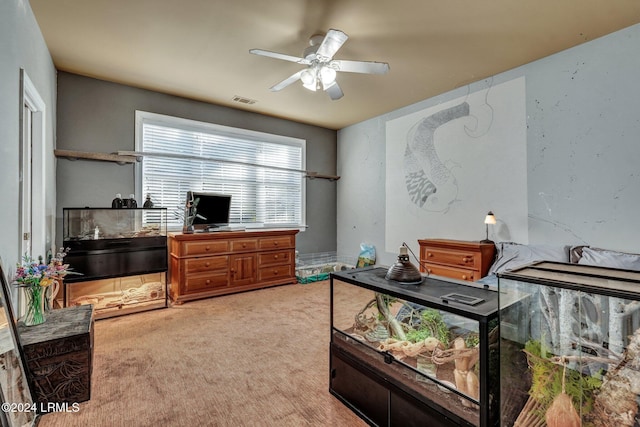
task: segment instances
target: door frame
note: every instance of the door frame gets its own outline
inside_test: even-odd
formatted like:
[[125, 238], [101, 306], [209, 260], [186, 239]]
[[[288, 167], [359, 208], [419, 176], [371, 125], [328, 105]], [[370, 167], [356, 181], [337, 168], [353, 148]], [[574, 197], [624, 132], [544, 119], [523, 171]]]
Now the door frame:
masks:
[[[45, 188], [46, 170], [45, 164], [46, 104], [25, 70], [20, 68], [20, 82], [19, 145], [20, 156], [19, 167], [19, 216], [18, 239], [21, 259], [25, 253], [30, 256], [34, 254], [46, 256], [46, 192]], [[31, 233], [27, 242], [24, 237], [24, 233]], [[20, 314], [24, 306], [20, 300]]]

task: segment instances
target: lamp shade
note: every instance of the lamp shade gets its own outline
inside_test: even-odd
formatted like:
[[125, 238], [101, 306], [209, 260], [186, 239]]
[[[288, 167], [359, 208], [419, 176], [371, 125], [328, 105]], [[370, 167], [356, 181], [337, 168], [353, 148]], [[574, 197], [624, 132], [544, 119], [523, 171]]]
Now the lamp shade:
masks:
[[336, 70], [328, 66], [323, 66], [320, 70], [320, 77], [322, 82], [325, 87], [329, 87], [330, 86], [335, 82], [336, 76]]
[[301, 73], [300, 78], [303, 83], [303, 85], [307, 86], [308, 85], [315, 85], [315, 75], [311, 69], [306, 69]]
[[484, 223], [487, 224], [496, 224], [496, 220], [495, 216], [492, 211], [489, 211], [486, 216], [484, 220]]
[[410, 261], [407, 251], [407, 247], [403, 245], [400, 248], [397, 262], [392, 265], [388, 270], [385, 276], [385, 279], [395, 281], [404, 284], [421, 284], [423, 281], [423, 277], [419, 271]]

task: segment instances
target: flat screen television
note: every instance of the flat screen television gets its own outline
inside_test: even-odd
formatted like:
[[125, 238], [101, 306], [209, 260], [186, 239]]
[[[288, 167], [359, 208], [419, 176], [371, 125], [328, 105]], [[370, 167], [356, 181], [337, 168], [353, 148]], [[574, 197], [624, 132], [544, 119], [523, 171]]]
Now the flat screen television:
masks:
[[231, 201], [231, 195], [191, 191], [187, 193], [187, 201], [191, 201], [194, 215], [193, 224], [194, 229], [214, 229], [214, 228], [228, 225], [229, 221]]

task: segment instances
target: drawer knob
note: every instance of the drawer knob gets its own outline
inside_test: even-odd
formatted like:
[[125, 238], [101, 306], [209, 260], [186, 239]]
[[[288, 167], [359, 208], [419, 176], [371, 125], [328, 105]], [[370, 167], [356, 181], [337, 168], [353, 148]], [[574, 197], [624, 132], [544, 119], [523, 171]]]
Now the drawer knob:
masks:
[[467, 276], [466, 275], [462, 275], [462, 279], [465, 280], [467, 280]]
[[206, 246], [205, 249], [207, 251], [211, 250], [210, 249], [210, 246]]
[[278, 242], [276, 242], [278, 241], [274, 242], [274, 246], [278, 246]]
[[432, 273], [432, 269], [427, 269], [428, 273]]
[[463, 257], [463, 262], [467, 263], [473, 261], [473, 257], [467, 256]]
[[205, 283], [208, 285], [209, 283], [210, 285], [210, 279], [207, 279]]
[[274, 259], [278, 259], [278, 255], [274, 255]]
[[205, 265], [207, 267], [211, 266], [210, 265], [210, 262], [206, 262]]
[[433, 257], [433, 253], [428, 252], [427, 255], [429, 257]]
[[246, 246], [246, 243], [243, 243], [242, 246], [244, 248], [246, 248], [247, 244]]
[[278, 274], [278, 270], [274, 270], [273, 272], [275, 276], [276, 275]]

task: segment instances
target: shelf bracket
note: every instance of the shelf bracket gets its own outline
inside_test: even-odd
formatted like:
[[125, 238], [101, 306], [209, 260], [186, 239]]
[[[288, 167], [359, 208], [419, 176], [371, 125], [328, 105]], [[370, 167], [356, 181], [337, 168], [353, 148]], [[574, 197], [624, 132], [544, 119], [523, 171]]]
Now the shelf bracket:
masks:
[[135, 163], [139, 160], [136, 156], [124, 155], [113, 153], [99, 153], [54, 149], [54, 155], [59, 158], [65, 158], [71, 160], [76, 160], [81, 159], [85, 160], [102, 161], [113, 162], [121, 165]]

